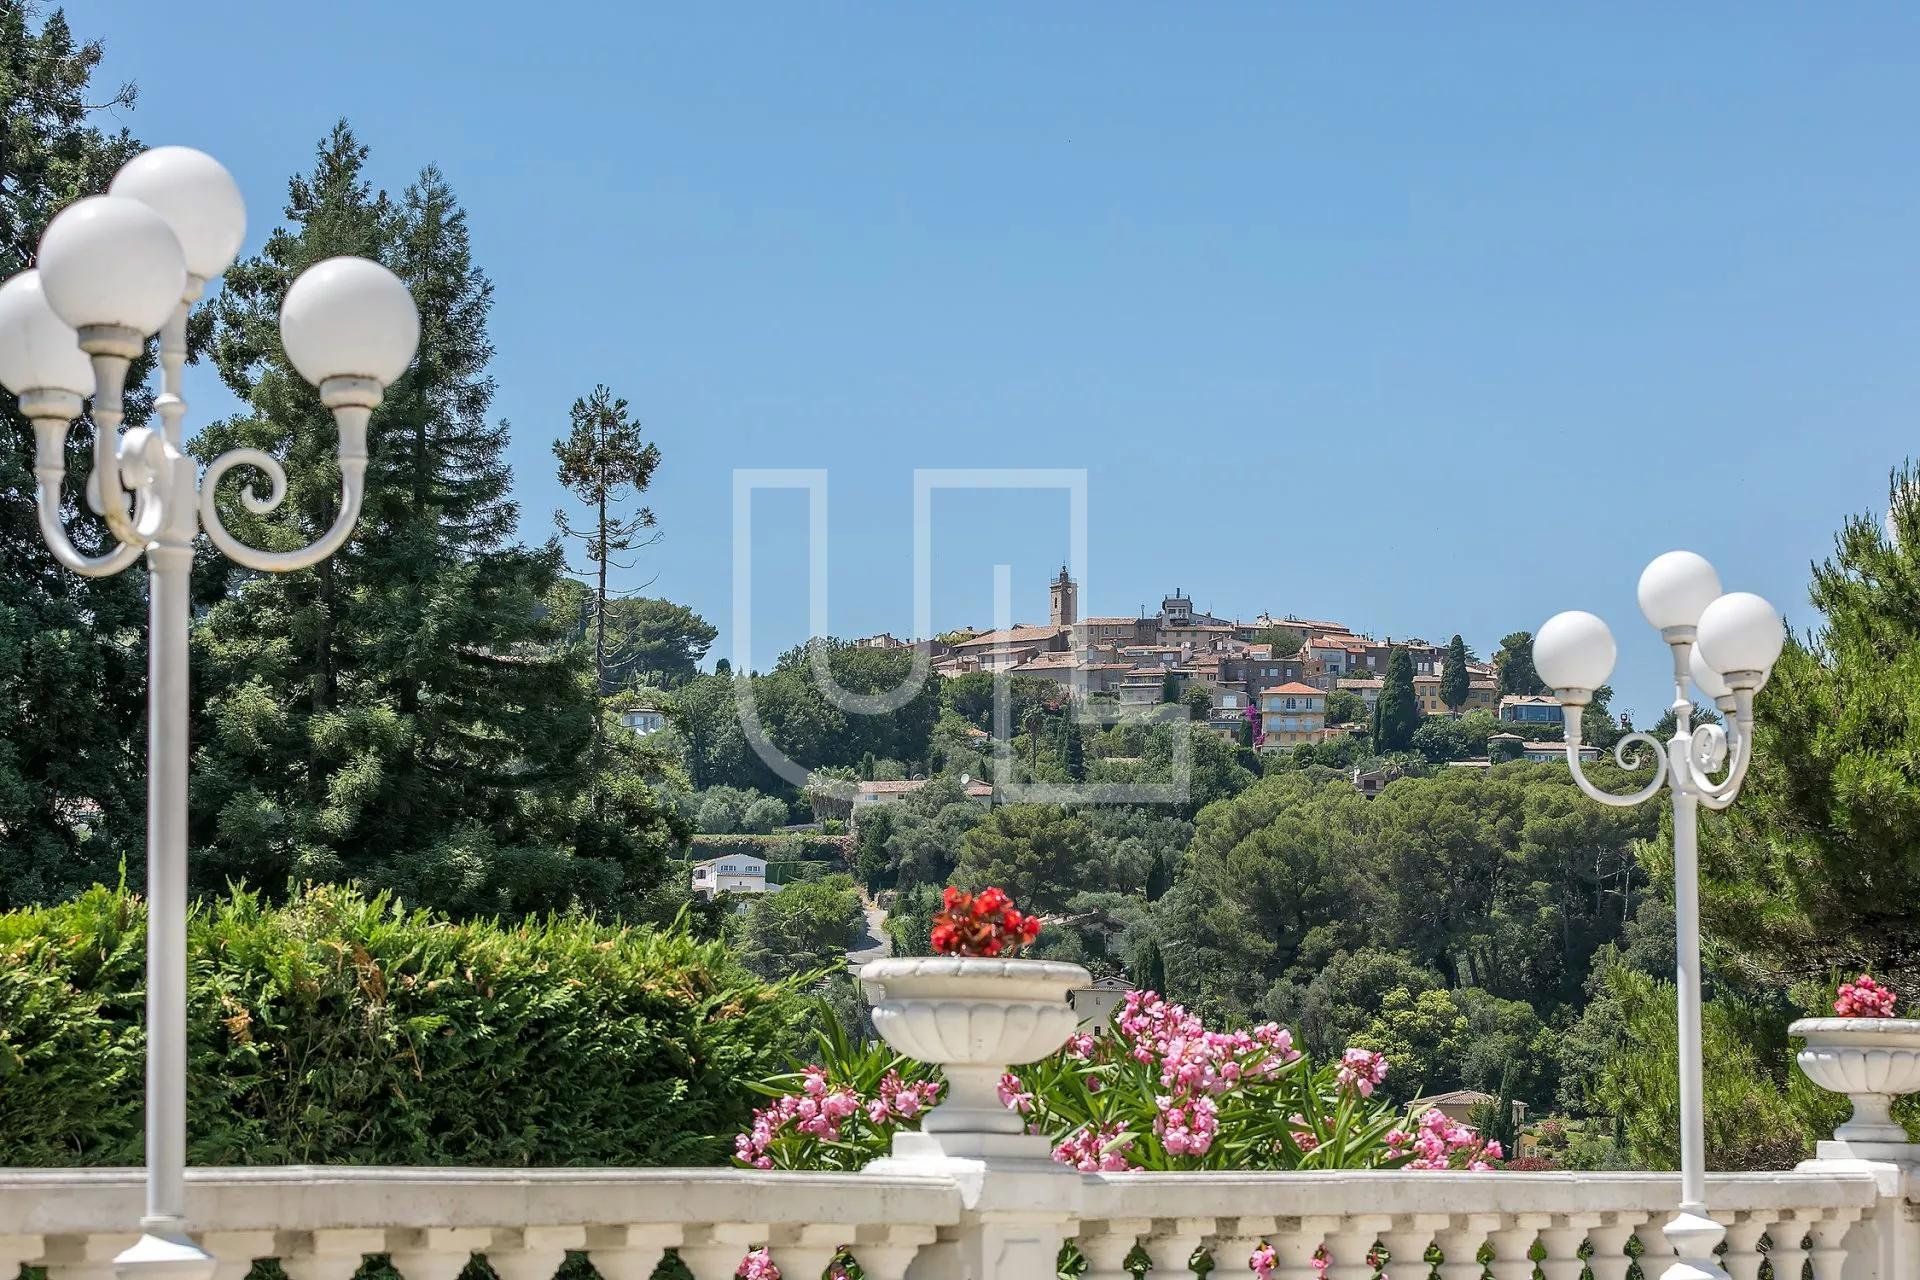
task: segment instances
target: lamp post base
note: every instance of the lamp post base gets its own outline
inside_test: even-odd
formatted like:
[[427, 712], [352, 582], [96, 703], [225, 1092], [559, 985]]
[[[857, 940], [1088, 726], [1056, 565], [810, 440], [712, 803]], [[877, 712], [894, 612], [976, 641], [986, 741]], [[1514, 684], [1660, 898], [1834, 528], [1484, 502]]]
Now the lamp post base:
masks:
[[1677, 1257], [1660, 1273], [1660, 1280], [1730, 1280], [1729, 1273], [1721, 1266], [1714, 1252], [1725, 1236], [1725, 1228], [1701, 1212], [1684, 1209], [1664, 1225], [1663, 1230]]
[[185, 1232], [184, 1225], [177, 1220], [148, 1220], [143, 1222], [143, 1233], [136, 1242], [113, 1259], [115, 1274], [122, 1280], [212, 1280], [218, 1264], [215, 1258], [197, 1245]]

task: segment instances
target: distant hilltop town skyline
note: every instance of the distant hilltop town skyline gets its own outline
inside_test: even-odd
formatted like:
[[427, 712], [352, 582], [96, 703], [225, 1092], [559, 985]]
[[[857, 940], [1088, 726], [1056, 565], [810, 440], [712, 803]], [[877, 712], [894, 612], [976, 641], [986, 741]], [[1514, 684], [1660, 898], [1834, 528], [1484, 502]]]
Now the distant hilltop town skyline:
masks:
[[[1411, 660], [1420, 713], [1436, 715], [1482, 709], [1514, 721], [1559, 718], [1529, 704], [1552, 699], [1501, 696], [1493, 663], [1469, 659], [1467, 701], [1453, 708], [1443, 704], [1440, 688], [1449, 637], [1436, 642], [1423, 637], [1371, 637], [1334, 620], [1262, 613], [1249, 620], [1222, 618], [1198, 609], [1181, 588], [1162, 598], [1158, 611], [1137, 616], [1081, 616], [1078, 585], [1064, 566], [1048, 585], [1048, 621], [988, 630], [966, 627], [941, 633], [930, 641], [932, 670], [948, 678], [977, 673], [1000, 673], [1052, 682], [1078, 697], [1111, 699], [1123, 706], [1170, 702], [1196, 684], [1210, 692], [1210, 721], [1225, 734], [1239, 731], [1244, 720], [1258, 720], [1266, 746], [1284, 748], [1349, 732], [1353, 723], [1329, 724], [1329, 697], [1344, 689], [1372, 711], [1393, 649], [1404, 649]], [[910, 643], [885, 633], [854, 642], [865, 647], [904, 648]]]

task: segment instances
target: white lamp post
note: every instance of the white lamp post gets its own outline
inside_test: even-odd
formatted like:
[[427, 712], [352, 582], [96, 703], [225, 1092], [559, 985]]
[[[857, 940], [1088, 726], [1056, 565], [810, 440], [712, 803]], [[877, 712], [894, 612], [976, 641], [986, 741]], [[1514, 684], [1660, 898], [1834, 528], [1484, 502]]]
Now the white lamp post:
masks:
[[[35, 473], [40, 531], [60, 564], [84, 576], [111, 576], [145, 553], [149, 567], [148, 890], [146, 1141], [147, 1200], [141, 1238], [115, 1261], [128, 1276], [211, 1277], [215, 1261], [187, 1237], [184, 1212], [186, 1021], [188, 614], [194, 537], [203, 528], [218, 549], [248, 568], [276, 573], [311, 566], [335, 552], [356, 523], [364, 486], [367, 418], [411, 360], [418, 338], [418, 315], [406, 287], [384, 267], [356, 258], [327, 259], [304, 272], [288, 290], [281, 312], [282, 341], [295, 367], [317, 386], [338, 427], [342, 494], [338, 518], [321, 540], [299, 551], [266, 552], [242, 544], [223, 528], [214, 499], [218, 482], [234, 466], [254, 466], [271, 480], [266, 498], [247, 489], [241, 501], [253, 513], [270, 512], [284, 497], [287, 479], [278, 460], [257, 449], [238, 449], [221, 456], [201, 476], [183, 447], [181, 384], [190, 304], [231, 264], [245, 233], [245, 208], [233, 179], [216, 160], [190, 148], [164, 147], [141, 153], [120, 170], [106, 195], [81, 199], [53, 219], [40, 244], [37, 267], [0, 284], [0, 382], [15, 393], [36, 434]], [[62, 490], [67, 432], [90, 395], [96, 440], [84, 499], [112, 533], [114, 548], [94, 557], [77, 550], [62, 524]], [[124, 381], [130, 364], [158, 331], [164, 387], [155, 404], [162, 426], [122, 431]]]
[[[1670, 647], [1673, 661], [1675, 732], [1665, 745], [1643, 731], [1627, 734], [1614, 751], [1623, 769], [1641, 768], [1641, 745], [1652, 750], [1654, 777], [1638, 791], [1621, 797], [1600, 790], [1584, 775], [1580, 757], [1581, 713], [1614, 668], [1616, 649], [1606, 623], [1588, 612], [1564, 612], [1548, 620], [1534, 637], [1533, 658], [1539, 677], [1554, 689], [1563, 711], [1568, 762], [1578, 787], [1591, 798], [1612, 806], [1638, 805], [1668, 787], [1672, 797], [1675, 861], [1682, 1193], [1679, 1211], [1663, 1228], [1677, 1255], [1662, 1280], [1728, 1280], [1713, 1253], [1726, 1231], [1708, 1215], [1705, 1192], [1698, 890], [1697, 817], [1699, 805], [1722, 810], [1735, 800], [1752, 758], [1753, 698], [1764, 683], [1785, 639], [1781, 617], [1765, 599], [1748, 593], [1721, 594], [1719, 578], [1705, 558], [1678, 550], [1658, 556], [1641, 574], [1637, 595], [1642, 612]], [[1689, 680], [1720, 707], [1728, 725], [1692, 726]]]

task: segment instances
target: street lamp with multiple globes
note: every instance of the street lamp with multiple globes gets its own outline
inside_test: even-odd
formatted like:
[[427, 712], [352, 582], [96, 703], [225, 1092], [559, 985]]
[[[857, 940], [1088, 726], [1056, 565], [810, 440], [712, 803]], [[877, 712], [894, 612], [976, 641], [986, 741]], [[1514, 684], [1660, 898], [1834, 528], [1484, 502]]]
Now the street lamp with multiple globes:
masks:
[[[288, 288], [280, 313], [281, 340], [292, 364], [315, 385], [337, 424], [342, 496], [334, 525], [316, 543], [295, 551], [263, 551], [240, 542], [223, 526], [216, 502], [218, 483], [235, 466], [253, 467], [271, 482], [265, 497], [248, 487], [239, 500], [256, 515], [274, 510], [287, 493], [280, 460], [258, 449], [233, 449], [200, 471], [184, 450], [182, 383], [189, 309], [206, 285], [230, 266], [245, 234], [245, 207], [231, 175], [212, 157], [184, 147], [160, 147], [137, 155], [116, 174], [107, 194], [78, 200], [53, 219], [40, 242], [37, 266], [0, 284], [0, 377], [34, 427], [38, 528], [59, 563], [82, 576], [111, 576], [146, 555], [150, 601], [148, 757], [148, 887], [146, 1127], [146, 1209], [140, 1239], [114, 1261], [129, 1276], [212, 1276], [214, 1261], [187, 1236], [184, 1209], [186, 1028], [188, 616], [194, 538], [203, 528], [214, 546], [247, 569], [279, 573], [314, 565], [342, 546], [357, 520], [364, 486], [369, 415], [412, 359], [420, 333], [417, 313], [407, 287], [386, 268], [361, 258], [337, 257], [313, 265]], [[64, 528], [62, 491], [68, 430], [92, 397], [93, 463], [83, 494], [112, 537], [104, 554], [83, 554]], [[129, 367], [157, 332], [163, 387], [154, 404], [161, 427], [122, 429], [124, 385]]]
[[[1753, 698], [1765, 682], [1785, 640], [1781, 616], [1764, 598], [1745, 592], [1722, 594], [1718, 574], [1703, 557], [1688, 551], [1671, 551], [1652, 560], [1639, 578], [1638, 600], [1642, 613], [1671, 649], [1673, 668], [1675, 730], [1664, 745], [1647, 732], [1628, 733], [1616, 746], [1615, 757], [1623, 769], [1641, 769], [1643, 746], [1652, 754], [1653, 777], [1633, 794], [1616, 795], [1600, 790], [1583, 773], [1581, 758], [1581, 714], [1613, 670], [1617, 650], [1605, 622], [1588, 612], [1560, 612], [1541, 626], [1533, 641], [1533, 660], [1540, 679], [1553, 688], [1563, 711], [1567, 759], [1577, 785], [1588, 797], [1612, 806], [1637, 805], [1670, 790], [1674, 831], [1682, 1187], [1680, 1210], [1663, 1228], [1677, 1255], [1661, 1280], [1728, 1280], [1713, 1253], [1726, 1232], [1707, 1213], [1705, 1189], [1698, 891], [1697, 816], [1700, 805], [1720, 811], [1734, 802], [1752, 760]], [[1715, 702], [1727, 724], [1693, 726], [1689, 681]]]

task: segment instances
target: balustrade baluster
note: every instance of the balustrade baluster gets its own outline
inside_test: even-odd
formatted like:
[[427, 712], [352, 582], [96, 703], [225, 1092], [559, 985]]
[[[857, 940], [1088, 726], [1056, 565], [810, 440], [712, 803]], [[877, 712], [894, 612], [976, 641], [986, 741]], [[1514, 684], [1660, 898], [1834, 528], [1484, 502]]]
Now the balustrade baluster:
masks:
[[765, 1240], [768, 1234], [768, 1225], [729, 1223], [688, 1229], [684, 1241], [678, 1248], [678, 1254], [696, 1280], [731, 1280], [748, 1252], [758, 1242]]
[[1846, 1254], [1843, 1242], [1858, 1216], [1858, 1210], [1827, 1210], [1819, 1220], [1811, 1224], [1810, 1234], [1812, 1240], [1811, 1259], [1814, 1280], [1841, 1280]]
[[1268, 1242], [1277, 1225], [1277, 1219], [1270, 1216], [1254, 1217], [1229, 1217], [1216, 1220], [1213, 1233], [1208, 1242], [1208, 1249], [1214, 1265], [1209, 1280], [1216, 1274], [1222, 1280], [1234, 1277], [1249, 1269], [1252, 1255], [1261, 1244]]
[[22, 1265], [36, 1265], [45, 1253], [46, 1241], [43, 1236], [36, 1234], [0, 1234], [0, 1276], [8, 1280], [17, 1275]]
[[1493, 1280], [1532, 1280], [1534, 1264], [1529, 1256], [1532, 1246], [1540, 1231], [1552, 1222], [1549, 1214], [1519, 1214], [1511, 1217], [1504, 1226], [1490, 1233], [1494, 1255], [1489, 1267]]
[[1496, 1214], [1451, 1215], [1448, 1227], [1436, 1233], [1436, 1243], [1443, 1254], [1439, 1270], [1442, 1280], [1481, 1280], [1485, 1269], [1478, 1259], [1480, 1248], [1500, 1225], [1503, 1219]]
[[591, 1264], [604, 1280], [650, 1280], [667, 1249], [679, 1245], [684, 1234], [677, 1224], [633, 1224], [591, 1228], [587, 1231], [586, 1246]]
[[217, 1260], [213, 1280], [244, 1280], [258, 1259], [275, 1257], [277, 1250], [276, 1233], [270, 1230], [251, 1230], [247, 1231], [213, 1231], [200, 1234], [198, 1243]]
[[1126, 1266], [1126, 1261], [1138, 1244], [1141, 1237], [1152, 1230], [1153, 1224], [1150, 1219], [1116, 1219], [1087, 1224], [1075, 1243], [1089, 1264], [1081, 1280], [1132, 1280], [1133, 1274]]
[[1327, 1274], [1330, 1280], [1371, 1280], [1376, 1266], [1369, 1258], [1381, 1232], [1392, 1227], [1392, 1219], [1384, 1215], [1361, 1214], [1339, 1219], [1339, 1225], [1326, 1233], [1325, 1246], [1328, 1252]]
[[1720, 1215], [1726, 1227], [1726, 1251], [1721, 1260], [1732, 1280], [1758, 1280], [1761, 1264], [1765, 1259], [1759, 1248], [1759, 1242], [1777, 1216], [1773, 1211], [1760, 1210], [1742, 1212], [1736, 1215]]
[[1444, 1214], [1402, 1216], [1394, 1218], [1391, 1225], [1380, 1233], [1380, 1239], [1389, 1254], [1387, 1265], [1394, 1280], [1427, 1280], [1433, 1268], [1426, 1260], [1427, 1251], [1434, 1241], [1436, 1232], [1448, 1226], [1448, 1219]]
[[364, 1264], [367, 1256], [388, 1253], [388, 1232], [377, 1228], [335, 1228], [303, 1232], [282, 1232], [276, 1245], [281, 1267], [290, 1280], [350, 1280]]
[[1160, 1280], [1176, 1280], [1191, 1273], [1192, 1257], [1212, 1230], [1214, 1220], [1210, 1218], [1154, 1219], [1152, 1230], [1142, 1243]]
[[783, 1280], [821, 1280], [828, 1264], [853, 1233], [846, 1225], [826, 1223], [810, 1223], [777, 1228], [769, 1245], [770, 1255], [782, 1274]]
[[389, 1247], [390, 1262], [405, 1280], [456, 1280], [469, 1264], [474, 1253], [484, 1250], [493, 1238], [493, 1230], [485, 1228], [455, 1228], [433, 1227], [394, 1233], [397, 1238]]
[[[1593, 1280], [1626, 1280], [1634, 1261], [1626, 1252], [1627, 1244], [1648, 1215], [1637, 1212], [1614, 1212], [1601, 1215], [1601, 1225], [1589, 1228], [1587, 1235], [1592, 1248], [1588, 1264], [1592, 1271]], [[1659, 1280], [1656, 1274], [1649, 1280]]]
[[587, 1229], [579, 1226], [531, 1226], [519, 1230], [497, 1229], [485, 1250], [486, 1261], [502, 1280], [552, 1280], [569, 1251], [582, 1249], [586, 1245]]
[[1540, 1230], [1539, 1236], [1545, 1255], [1538, 1266], [1545, 1280], [1580, 1280], [1587, 1264], [1579, 1255], [1581, 1247], [1588, 1239], [1590, 1231], [1601, 1224], [1603, 1214], [1555, 1214], [1550, 1224]]
[[1313, 1264], [1314, 1257], [1331, 1232], [1339, 1228], [1342, 1219], [1330, 1216], [1279, 1218], [1269, 1242], [1276, 1253], [1272, 1280], [1318, 1280], [1320, 1272]]
[[875, 1225], [860, 1228], [853, 1245], [855, 1256], [868, 1280], [903, 1280], [909, 1267], [923, 1247], [934, 1242], [937, 1236], [937, 1230], [930, 1226], [908, 1225]]
[[1786, 1210], [1767, 1233], [1771, 1245], [1767, 1255], [1772, 1267], [1773, 1280], [1801, 1280], [1810, 1253], [1804, 1244], [1809, 1223], [1800, 1214], [1806, 1211]]

